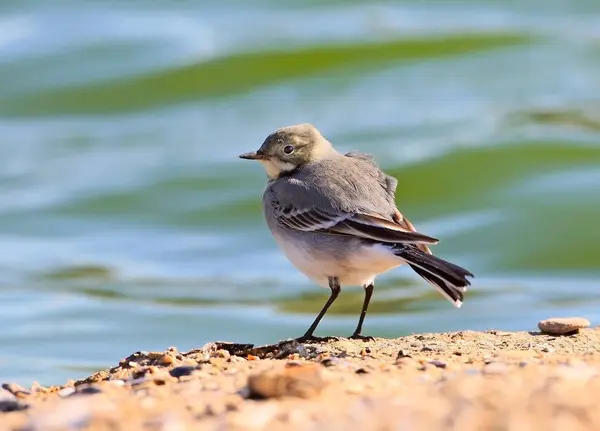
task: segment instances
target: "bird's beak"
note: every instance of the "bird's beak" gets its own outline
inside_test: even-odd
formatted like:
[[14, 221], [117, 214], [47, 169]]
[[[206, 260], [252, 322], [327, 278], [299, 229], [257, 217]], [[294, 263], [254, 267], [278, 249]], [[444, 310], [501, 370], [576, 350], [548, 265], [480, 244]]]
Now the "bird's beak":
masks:
[[264, 154], [261, 154], [257, 152], [247, 152], [249, 153], [245, 153], [238, 156], [243, 159], [254, 160], [263, 160], [267, 158]]

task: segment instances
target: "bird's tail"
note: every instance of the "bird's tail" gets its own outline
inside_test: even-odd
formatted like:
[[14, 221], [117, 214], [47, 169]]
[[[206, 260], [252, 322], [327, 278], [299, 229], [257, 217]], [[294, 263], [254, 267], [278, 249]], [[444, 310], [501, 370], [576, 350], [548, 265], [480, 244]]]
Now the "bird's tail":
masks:
[[470, 283], [467, 277], [473, 277], [473, 274], [459, 266], [427, 253], [423, 251], [411, 244], [398, 244], [393, 249], [395, 254], [407, 262], [413, 270], [442, 293], [457, 308], [462, 305], [463, 295]]

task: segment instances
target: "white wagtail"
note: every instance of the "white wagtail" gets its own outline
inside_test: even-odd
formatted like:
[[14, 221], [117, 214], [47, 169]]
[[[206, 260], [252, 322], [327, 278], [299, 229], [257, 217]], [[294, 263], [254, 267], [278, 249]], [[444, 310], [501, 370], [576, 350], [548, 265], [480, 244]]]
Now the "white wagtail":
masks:
[[400, 213], [395, 204], [397, 180], [381, 171], [371, 156], [355, 152], [344, 154], [338, 153], [316, 128], [308, 123], [280, 128], [269, 135], [258, 151], [242, 154], [240, 158], [260, 161], [265, 168], [269, 181], [263, 196], [263, 208], [267, 223], [277, 243], [289, 260], [315, 283], [331, 288], [330, 297], [304, 336], [297, 340], [306, 341], [317, 338], [312, 335], [320, 321], [339, 294], [343, 285], [364, 286], [365, 295], [359, 322], [351, 338], [371, 339], [361, 335], [362, 326], [373, 291], [376, 276], [405, 263], [440, 292], [458, 308], [462, 305], [463, 295], [470, 283], [467, 277], [474, 277], [469, 271], [432, 255], [427, 244], [437, 244], [438, 239], [417, 232], [409, 220]]

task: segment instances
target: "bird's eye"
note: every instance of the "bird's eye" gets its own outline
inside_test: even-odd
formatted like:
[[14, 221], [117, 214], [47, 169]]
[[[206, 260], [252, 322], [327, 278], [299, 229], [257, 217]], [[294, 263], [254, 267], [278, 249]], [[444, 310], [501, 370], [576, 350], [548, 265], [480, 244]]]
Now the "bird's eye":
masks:
[[295, 148], [291, 145], [287, 145], [283, 148], [283, 152], [288, 155], [292, 153], [293, 153], [294, 149]]

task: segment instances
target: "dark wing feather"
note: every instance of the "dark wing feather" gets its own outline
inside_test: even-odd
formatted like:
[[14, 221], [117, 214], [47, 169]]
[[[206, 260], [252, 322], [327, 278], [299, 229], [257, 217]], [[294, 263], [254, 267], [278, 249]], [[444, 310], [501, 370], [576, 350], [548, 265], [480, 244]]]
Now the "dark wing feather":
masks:
[[434, 244], [438, 242], [438, 239], [414, 231], [408, 230], [397, 224], [372, 215], [337, 212], [331, 212], [313, 207], [301, 210], [297, 209], [277, 209], [275, 215], [279, 223], [296, 230], [311, 232], [318, 232], [334, 234], [349, 235], [381, 242], [394, 243]]

